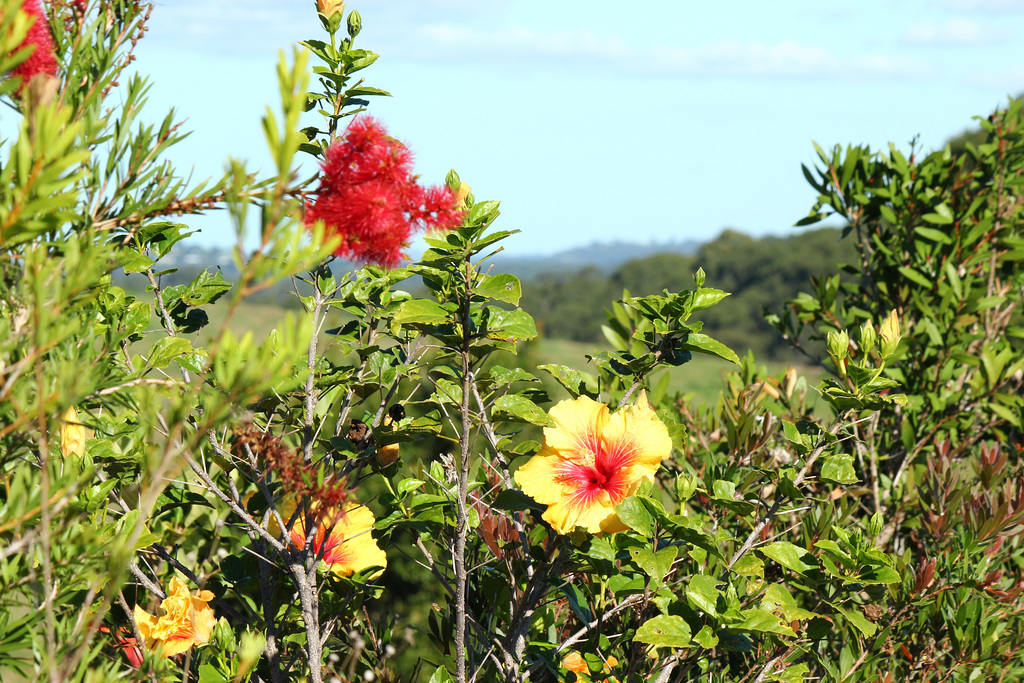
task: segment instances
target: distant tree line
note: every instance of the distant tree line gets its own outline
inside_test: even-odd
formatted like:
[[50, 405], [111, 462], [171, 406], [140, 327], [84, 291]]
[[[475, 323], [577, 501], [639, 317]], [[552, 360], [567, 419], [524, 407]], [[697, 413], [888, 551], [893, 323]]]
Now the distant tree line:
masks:
[[699, 266], [707, 275], [707, 285], [731, 292], [732, 296], [721, 304], [700, 314], [708, 333], [740, 352], [752, 349], [760, 357], [783, 359], [793, 357], [789, 344], [763, 320], [763, 309], [777, 311], [801, 291], [809, 291], [811, 278], [840, 272], [841, 265], [855, 259], [852, 241], [840, 240], [841, 229], [824, 228], [797, 233], [788, 237], [756, 238], [728, 229], [715, 239], [703, 245], [694, 255], [662, 254], [627, 262], [608, 275], [591, 266], [574, 272], [546, 273], [524, 282], [523, 307], [534, 316], [542, 333], [547, 337], [587, 342], [602, 342], [603, 336], [600, 327], [604, 310], [627, 289], [633, 297], [654, 294], [666, 289], [676, 291], [692, 286], [692, 275]]
[[[707, 275], [707, 285], [733, 293], [724, 303], [699, 314], [708, 333], [742, 354], [750, 348], [759, 358], [788, 359], [795, 358], [789, 344], [763, 320], [763, 310], [778, 311], [801, 291], [809, 291], [811, 278], [839, 272], [841, 264], [851, 262], [855, 256], [851, 240], [840, 240], [841, 229], [823, 228], [781, 237], [756, 238], [733, 230], [724, 230], [717, 238], [699, 247], [695, 254], [663, 253], [628, 261], [610, 272], [592, 264], [570, 271], [544, 272], [523, 277], [523, 308], [534, 316], [543, 337], [598, 343], [605, 342], [600, 328], [605, 319], [604, 311], [627, 290], [633, 296], [655, 295], [666, 289], [673, 292], [693, 287], [692, 275], [700, 266]], [[297, 294], [308, 295], [308, 284], [288, 281], [280, 283], [248, 298], [249, 302], [299, 309]], [[194, 265], [183, 265], [161, 277], [163, 286], [185, 285], [204, 268]], [[142, 280], [120, 277], [118, 283], [131, 289], [142, 286]], [[226, 266], [223, 273], [228, 279], [235, 275], [233, 266]], [[409, 286], [417, 295], [423, 291], [418, 283]], [[334, 265], [335, 273], [345, 272], [345, 266]]]

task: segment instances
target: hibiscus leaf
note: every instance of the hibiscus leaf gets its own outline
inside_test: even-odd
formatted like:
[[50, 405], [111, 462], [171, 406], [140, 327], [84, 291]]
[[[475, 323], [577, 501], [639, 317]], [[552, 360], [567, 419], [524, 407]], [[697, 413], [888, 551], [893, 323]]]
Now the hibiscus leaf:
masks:
[[653, 532], [654, 518], [642, 501], [632, 495], [624, 500], [615, 507], [616, 512], [622, 522], [634, 530], [646, 537], [650, 537]]
[[851, 455], [845, 454], [836, 454], [826, 458], [821, 469], [820, 476], [822, 479], [841, 484], [851, 484], [857, 482], [858, 478], [853, 467], [853, 459]]
[[806, 550], [789, 542], [781, 541], [768, 544], [758, 549], [763, 555], [783, 566], [799, 574], [803, 574], [807, 571], [818, 568], [815, 558]]
[[692, 333], [687, 336], [686, 341], [681, 344], [679, 348], [718, 357], [738, 365], [740, 364], [739, 359], [735, 352], [720, 342], [702, 333]]
[[688, 624], [682, 617], [673, 615], [659, 615], [647, 621], [637, 629], [634, 639], [637, 641], [659, 647], [687, 648], [692, 646], [692, 632]]
[[398, 324], [418, 324], [439, 325], [449, 320], [450, 313], [437, 303], [426, 299], [411, 299], [402, 303], [394, 317], [394, 321]]
[[553, 427], [554, 423], [547, 413], [528, 398], [520, 394], [507, 394], [497, 398], [492, 407], [492, 416], [500, 419], [524, 422], [541, 426]]
[[538, 369], [543, 370], [549, 374], [562, 386], [567, 390], [573, 399], [577, 398], [581, 395], [586, 394], [586, 377], [584, 373], [564, 365], [556, 364], [546, 364], [544, 365], [539, 365]]
[[493, 299], [516, 305], [518, 304], [522, 293], [521, 283], [515, 276], [508, 274], [498, 274], [491, 276], [487, 276], [475, 287], [475, 293]]
[[730, 624], [731, 628], [757, 632], [763, 632], [795, 637], [796, 633], [776, 615], [769, 611], [758, 609], [748, 609], [741, 612], [743, 619], [740, 623]]

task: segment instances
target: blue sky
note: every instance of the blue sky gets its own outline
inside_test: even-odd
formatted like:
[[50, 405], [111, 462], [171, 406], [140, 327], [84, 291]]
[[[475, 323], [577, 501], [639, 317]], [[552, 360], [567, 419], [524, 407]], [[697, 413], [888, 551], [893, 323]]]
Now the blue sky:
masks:
[[[371, 111], [413, 149], [423, 180], [435, 184], [453, 166], [481, 198], [502, 200], [502, 228], [523, 230], [506, 247], [515, 254], [550, 253], [593, 242], [707, 240], [729, 227], [753, 234], [785, 234], [812, 205], [815, 196], [803, 179], [799, 164], [814, 162], [813, 144], [866, 143], [877, 149], [891, 141], [905, 149], [916, 134], [925, 148], [936, 148], [1024, 87], [1024, 0], [902, 0], [847, 2], [638, 0], [631, 3], [558, 0], [352, 0], [364, 19], [357, 45], [381, 53], [378, 63], [363, 73], [369, 84], [390, 91], [395, 97], [373, 101]], [[247, 159], [253, 167], [270, 167], [259, 119], [268, 104], [276, 105], [275, 65], [278, 51], [301, 39], [321, 36], [314, 0], [162, 0], [153, 12], [150, 35], [139, 45], [137, 69], [154, 77], [150, 114], [155, 118], [173, 104], [195, 132], [173, 155], [198, 178], [219, 174], [228, 155]], [[200, 222], [204, 244], [228, 244], [232, 238], [226, 217], [214, 214]]]

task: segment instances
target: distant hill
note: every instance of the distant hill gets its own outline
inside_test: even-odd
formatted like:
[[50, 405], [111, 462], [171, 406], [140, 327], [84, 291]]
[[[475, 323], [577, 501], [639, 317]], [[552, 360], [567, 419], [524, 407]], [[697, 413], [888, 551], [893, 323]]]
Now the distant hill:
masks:
[[[592, 267], [608, 275], [625, 262], [664, 253], [694, 255], [702, 244], [694, 239], [676, 242], [662, 242], [632, 243], [628, 242], [594, 243], [588, 246], [575, 248], [552, 255], [511, 256], [500, 253], [492, 259], [496, 269], [513, 274], [523, 279], [529, 279], [540, 273], [555, 273], [578, 270], [585, 267]], [[174, 249], [160, 264], [161, 269], [176, 267], [189, 272], [193, 269], [219, 266], [229, 280], [236, 275], [231, 247], [206, 247], [194, 244], [184, 243]], [[334, 266], [336, 272], [345, 266], [339, 264]]]
[[588, 246], [575, 248], [552, 255], [518, 256], [499, 254], [492, 260], [499, 270], [513, 274], [522, 279], [530, 279], [541, 273], [557, 273], [577, 270], [588, 267], [594, 268], [604, 273], [609, 274], [626, 262], [666, 253], [689, 255], [696, 254], [702, 243], [693, 239], [675, 242], [658, 242], [636, 243], [619, 241], [608, 243], [594, 243]]

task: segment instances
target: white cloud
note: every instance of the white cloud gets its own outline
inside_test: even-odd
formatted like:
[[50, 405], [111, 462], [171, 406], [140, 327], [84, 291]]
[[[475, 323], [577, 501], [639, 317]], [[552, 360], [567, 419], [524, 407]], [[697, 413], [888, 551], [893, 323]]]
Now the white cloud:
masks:
[[510, 27], [495, 31], [483, 32], [445, 24], [437, 24], [421, 28], [413, 39], [393, 45], [389, 53], [394, 58], [459, 60], [468, 62], [476, 60], [558, 62], [638, 74], [661, 75], [852, 79], [863, 78], [918, 78], [932, 73], [927, 63], [875, 54], [846, 59], [835, 56], [825, 48], [788, 41], [772, 44], [727, 41], [689, 48], [658, 46], [635, 48], [616, 38], [608, 38], [583, 30], [543, 33], [520, 27]]
[[314, 35], [319, 26], [312, 0], [166, 0], [156, 5], [150, 23], [151, 29], [147, 39], [160, 44], [206, 52], [243, 54], [255, 50], [270, 48], [275, 51], [282, 46]]
[[[276, 53], [277, 49], [307, 38], [322, 38], [323, 34], [316, 13], [314, 0], [158, 0], [150, 25], [149, 41], [178, 49], [187, 49], [205, 53], [248, 55], [265, 52]], [[410, 35], [431, 22], [453, 18], [466, 20], [501, 9], [510, 0], [374, 0], [372, 4], [359, 8], [369, 32], [402, 45]]]
[[1014, 36], [1014, 32], [1008, 29], [985, 26], [969, 19], [954, 19], [941, 23], [918, 23], [909, 27], [903, 37], [904, 42], [915, 45], [944, 47], [949, 46], [962, 46], [985, 45], [1006, 41]]
[[1009, 13], [1024, 12], [1024, 0], [940, 0], [937, 4], [948, 9], [957, 11], [985, 13]]

